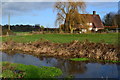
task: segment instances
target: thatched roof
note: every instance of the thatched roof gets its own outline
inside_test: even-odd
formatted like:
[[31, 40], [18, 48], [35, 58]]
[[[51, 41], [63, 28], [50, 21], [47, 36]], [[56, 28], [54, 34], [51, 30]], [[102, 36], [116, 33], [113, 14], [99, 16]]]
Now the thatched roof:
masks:
[[99, 15], [95, 14], [81, 14], [88, 17], [88, 21], [93, 24], [93, 28], [102, 28], [100, 29], [104, 28], [103, 24]]

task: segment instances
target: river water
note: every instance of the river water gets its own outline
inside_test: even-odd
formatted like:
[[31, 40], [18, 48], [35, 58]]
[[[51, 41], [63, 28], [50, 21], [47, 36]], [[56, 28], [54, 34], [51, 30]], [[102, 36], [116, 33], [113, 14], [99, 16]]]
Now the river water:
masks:
[[107, 78], [105, 79], [110, 78], [115, 78], [120, 79], [120, 64], [100, 63], [91, 63], [78, 61], [76, 62], [77, 61], [72, 61], [64, 59], [49, 57], [40, 57], [38, 58], [34, 56], [30, 55], [23, 54], [19, 53], [17, 53], [13, 55], [9, 55], [5, 53], [0, 52], [0, 53], [2, 56], [2, 61], [6, 61], [15, 63], [19, 63], [28, 65], [43, 66], [48, 66], [60, 68], [62, 70], [63, 74], [61, 77], [66, 77], [71, 75], [72, 76], [75, 78]]

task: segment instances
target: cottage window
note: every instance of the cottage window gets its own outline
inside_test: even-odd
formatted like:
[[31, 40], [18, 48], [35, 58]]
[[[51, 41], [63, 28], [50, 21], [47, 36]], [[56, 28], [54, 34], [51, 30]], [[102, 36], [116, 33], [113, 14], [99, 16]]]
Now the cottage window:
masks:
[[92, 23], [87, 23], [87, 25], [92, 26]]

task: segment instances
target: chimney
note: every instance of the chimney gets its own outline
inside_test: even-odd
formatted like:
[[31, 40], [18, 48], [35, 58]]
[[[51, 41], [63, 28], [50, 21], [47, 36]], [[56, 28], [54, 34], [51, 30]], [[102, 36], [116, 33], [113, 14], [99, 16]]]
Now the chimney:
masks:
[[96, 11], [93, 11], [93, 15], [96, 15]]

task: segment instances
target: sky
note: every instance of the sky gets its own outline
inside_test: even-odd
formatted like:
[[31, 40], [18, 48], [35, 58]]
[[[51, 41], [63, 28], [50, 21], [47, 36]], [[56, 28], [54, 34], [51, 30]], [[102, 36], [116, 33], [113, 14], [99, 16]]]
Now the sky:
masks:
[[[11, 25], [22, 24], [26, 24], [33, 25], [38, 24], [42, 25], [46, 27], [51, 27], [49, 28], [57, 27], [56, 25], [55, 27], [56, 13], [57, 15], [56, 11], [54, 11], [53, 7], [55, 3], [56, 2], [16, 2], [11, 0], [11, 1], [2, 2], [2, 25], [8, 24], [8, 16], [10, 12], [10, 23]], [[96, 11], [100, 16], [102, 20], [105, 15], [110, 12], [117, 12], [118, 10], [118, 2], [114, 2], [110, 1], [112, 2], [86, 2], [86, 12], [90, 14], [92, 14], [93, 11]]]

